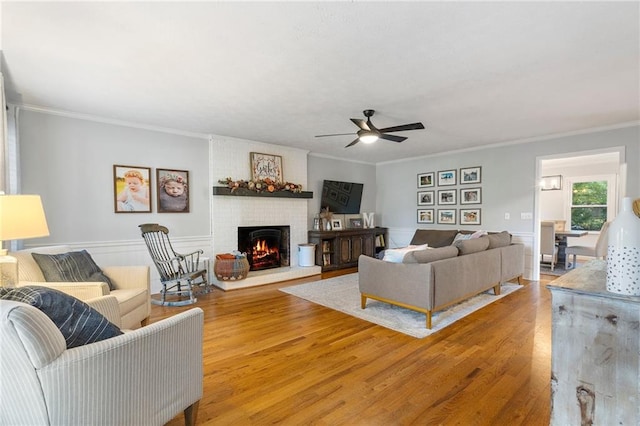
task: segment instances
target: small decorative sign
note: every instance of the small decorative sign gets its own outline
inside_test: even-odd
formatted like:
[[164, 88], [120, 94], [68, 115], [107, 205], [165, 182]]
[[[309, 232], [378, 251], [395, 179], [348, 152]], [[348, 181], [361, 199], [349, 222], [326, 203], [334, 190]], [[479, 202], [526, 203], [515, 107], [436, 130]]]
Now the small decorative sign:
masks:
[[265, 154], [261, 153], [251, 152], [250, 157], [252, 180], [255, 181], [270, 179], [277, 183], [283, 182], [282, 156], [277, 155]]

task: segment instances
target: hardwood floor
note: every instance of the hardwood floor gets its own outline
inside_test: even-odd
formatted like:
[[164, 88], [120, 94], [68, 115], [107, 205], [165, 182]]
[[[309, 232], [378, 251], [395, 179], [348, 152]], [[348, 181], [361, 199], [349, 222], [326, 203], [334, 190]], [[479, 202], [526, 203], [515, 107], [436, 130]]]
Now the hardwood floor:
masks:
[[[336, 425], [548, 425], [550, 416], [550, 393], [551, 327], [550, 294], [543, 285], [555, 277], [546, 277], [539, 282], [530, 282], [522, 289], [424, 339], [413, 338], [281, 292], [278, 288], [319, 279], [313, 278], [227, 292], [219, 290], [199, 298], [197, 305], [205, 311], [204, 342], [204, 394], [199, 406], [198, 424], [207, 425], [319, 424]], [[191, 307], [174, 308], [153, 306], [151, 323]], [[183, 417], [179, 414], [168, 425], [183, 425]]]

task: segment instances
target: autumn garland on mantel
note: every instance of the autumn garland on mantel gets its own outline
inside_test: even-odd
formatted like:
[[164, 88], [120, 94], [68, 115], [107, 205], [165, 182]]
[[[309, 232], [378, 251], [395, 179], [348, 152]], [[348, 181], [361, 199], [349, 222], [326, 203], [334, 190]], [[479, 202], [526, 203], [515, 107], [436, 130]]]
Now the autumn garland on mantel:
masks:
[[287, 191], [295, 193], [302, 193], [302, 185], [288, 182], [276, 182], [269, 178], [258, 180], [251, 180], [247, 181], [243, 180], [238, 180], [234, 181], [232, 178], [228, 177], [226, 179], [217, 181], [227, 186], [233, 192], [236, 190], [241, 188], [256, 192], [270, 192], [270, 193], [282, 191]]

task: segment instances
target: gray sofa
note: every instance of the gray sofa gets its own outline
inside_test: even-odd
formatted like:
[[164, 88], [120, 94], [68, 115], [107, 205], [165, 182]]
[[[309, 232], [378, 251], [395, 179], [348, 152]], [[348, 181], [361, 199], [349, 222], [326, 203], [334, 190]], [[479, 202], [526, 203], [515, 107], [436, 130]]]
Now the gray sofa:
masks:
[[473, 232], [453, 230], [432, 230], [418, 229], [414, 235], [410, 245], [428, 244], [429, 248], [407, 252], [400, 263], [393, 263], [360, 255], [358, 269], [362, 308], [365, 309], [367, 299], [373, 299], [407, 308], [426, 314], [426, 328], [431, 328], [432, 312], [437, 311], [493, 288], [496, 295], [500, 293], [501, 284], [514, 279], [520, 284], [524, 270], [524, 245], [511, 243], [511, 236], [508, 232], [494, 233], [477, 238], [454, 241], [458, 233], [468, 234]]

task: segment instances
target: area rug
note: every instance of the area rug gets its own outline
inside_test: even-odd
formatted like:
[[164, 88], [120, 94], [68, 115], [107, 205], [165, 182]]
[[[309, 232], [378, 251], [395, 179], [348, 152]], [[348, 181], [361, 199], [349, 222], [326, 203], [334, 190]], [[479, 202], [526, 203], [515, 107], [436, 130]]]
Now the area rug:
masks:
[[522, 288], [520, 285], [510, 283], [502, 284], [501, 295], [495, 297], [492, 290], [480, 294], [445, 310], [433, 313], [432, 320], [432, 329], [426, 329], [426, 318], [424, 314], [390, 304], [368, 299], [366, 309], [360, 309], [360, 295], [358, 287], [358, 274], [354, 273], [305, 284], [280, 288], [281, 291], [344, 313], [417, 338], [423, 338], [439, 331], [458, 320]]

